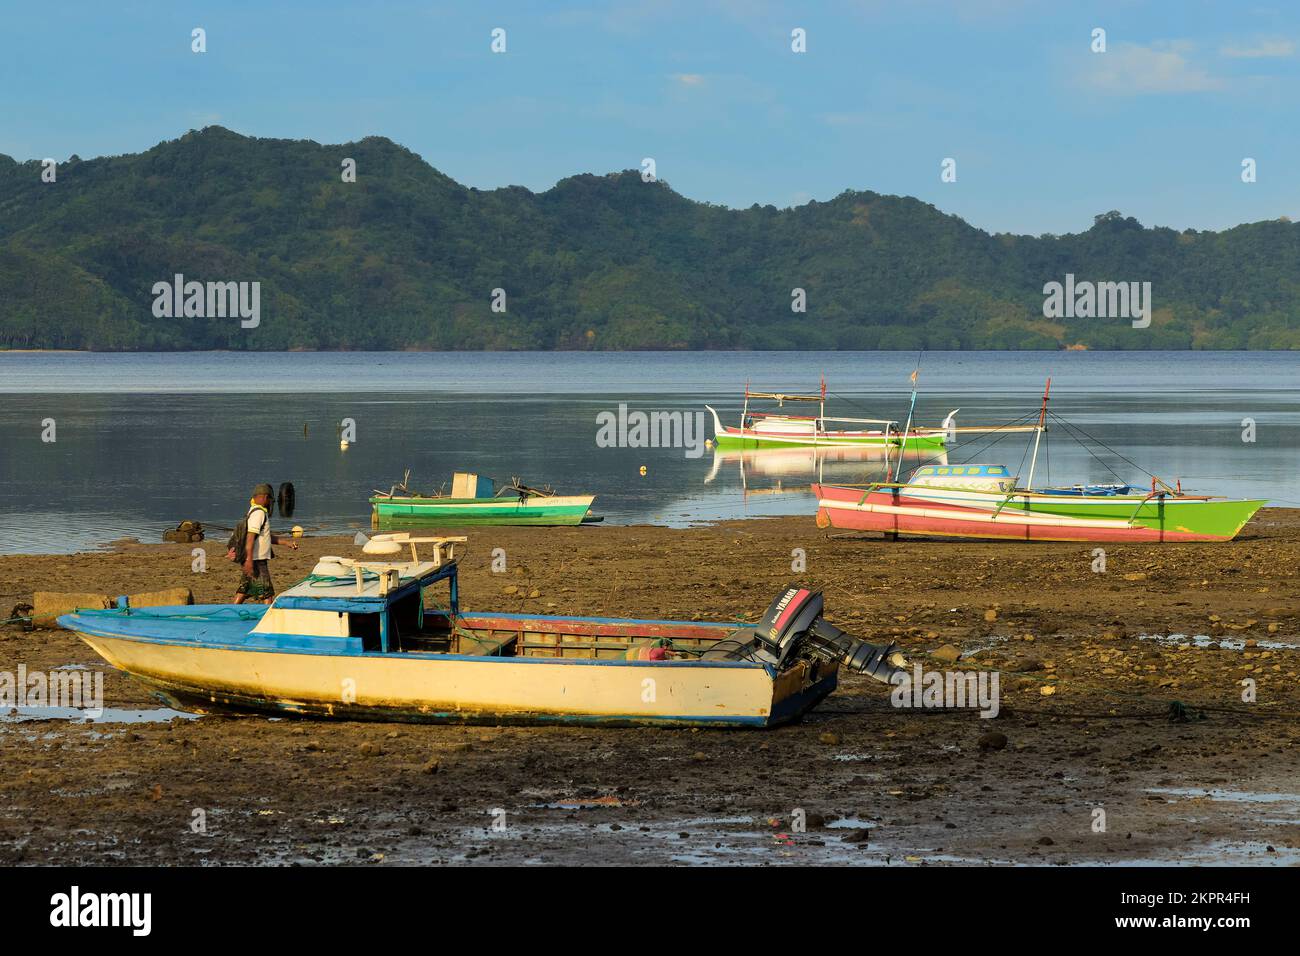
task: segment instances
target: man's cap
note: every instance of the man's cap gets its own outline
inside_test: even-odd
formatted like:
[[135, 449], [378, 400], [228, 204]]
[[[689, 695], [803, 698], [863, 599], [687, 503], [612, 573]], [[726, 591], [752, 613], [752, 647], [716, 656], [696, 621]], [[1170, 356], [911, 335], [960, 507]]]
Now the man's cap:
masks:
[[253, 492], [253, 498], [263, 494], [274, 498], [274, 489], [270, 484], [262, 483], [256, 486]]

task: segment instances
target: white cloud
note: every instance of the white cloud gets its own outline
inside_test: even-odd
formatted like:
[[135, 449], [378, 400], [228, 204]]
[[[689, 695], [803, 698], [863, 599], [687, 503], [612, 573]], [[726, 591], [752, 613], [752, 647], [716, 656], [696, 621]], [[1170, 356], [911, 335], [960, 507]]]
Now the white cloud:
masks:
[[687, 73], [672, 74], [672, 78], [681, 85], [686, 86], [702, 86], [706, 78], [701, 74]]
[[1084, 86], [1100, 92], [1119, 95], [1203, 92], [1223, 88], [1223, 80], [1210, 74], [1206, 69], [1190, 61], [1195, 47], [1187, 41], [1158, 41], [1146, 46], [1129, 43], [1116, 44], [1105, 53], [1090, 53], [1086, 55], [1086, 66], [1079, 77]]
[[1289, 57], [1295, 54], [1295, 42], [1284, 38], [1264, 38], [1249, 46], [1227, 46], [1220, 51], [1223, 56], [1233, 58], [1256, 58]]

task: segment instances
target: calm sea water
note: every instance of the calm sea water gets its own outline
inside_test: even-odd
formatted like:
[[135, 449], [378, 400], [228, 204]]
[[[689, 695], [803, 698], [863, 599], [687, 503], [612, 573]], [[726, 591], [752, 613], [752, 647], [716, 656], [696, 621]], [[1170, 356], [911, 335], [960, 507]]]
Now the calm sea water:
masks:
[[[823, 373], [829, 386], [828, 415], [905, 420], [914, 353], [469, 353], [105, 354], [0, 352], [0, 553], [72, 552], [130, 535], [150, 542], [185, 517], [230, 527], [241, 515], [254, 483], [293, 481], [298, 495], [293, 522], [320, 533], [370, 527], [367, 498], [374, 488], [388, 489], [410, 467], [412, 488], [435, 491], [457, 470], [597, 495], [596, 509], [608, 522], [680, 524], [735, 516], [814, 513], [810, 480], [857, 482], [880, 477], [880, 459], [806, 449], [689, 456], [680, 448], [598, 448], [597, 414], [619, 410], [701, 413], [706, 402], [734, 425], [746, 380], [759, 390], [815, 391]], [[1004, 423], [1036, 410], [1046, 377], [1053, 377], [1051, 409], [1123, 456], [1077, 444], [1060, 427], [1049, 433], [1035, 483], [1115, 480], [1147, 484], [1144, 470], [1197, 491], [1272, 499], [1275, 504], [1300, 506], [1300, 356], [1293, 353], [1050, 353], [927, 353], [922, 356], [916, 422], [934, 426], [954, 407], [961, 425]], [[1030, 436], [1008, 436], [996, 442], [966, 438], [947, 459], [1023, 466]], [[341, 451], [336, 430], [345, 417], [355, 421], [356, 442]], [[1255, 421], [1256, 442], [1242, 442], [1243, 419]], [[41, 441], [46, 419], [54, 419], [55, 442]]]

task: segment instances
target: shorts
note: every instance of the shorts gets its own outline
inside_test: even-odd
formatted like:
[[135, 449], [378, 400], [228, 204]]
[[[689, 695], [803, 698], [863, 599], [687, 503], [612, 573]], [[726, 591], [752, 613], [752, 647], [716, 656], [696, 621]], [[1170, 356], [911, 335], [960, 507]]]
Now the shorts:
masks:
[[243, 594], [248, 598], [254, 600], [262, 600], [271, 598], [275, 593], [269, 570], [269, 562], [265, 560], [254, 560], [253, 565], [253, 575], [242, 573], [240, 583], [236, 590], [237, 594]]

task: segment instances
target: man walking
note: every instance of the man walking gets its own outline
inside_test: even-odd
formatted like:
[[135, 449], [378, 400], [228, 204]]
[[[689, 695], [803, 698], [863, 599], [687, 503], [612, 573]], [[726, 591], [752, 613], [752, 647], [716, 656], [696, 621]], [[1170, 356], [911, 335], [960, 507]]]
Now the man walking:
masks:
[[264, 483], [255, 487], [245, 521], [246, 527], [243, 544], [242, 574], [234, 602], [240, 604], [246, 601], [269, 604], [275, 593], [269, 570], [269, 561], [273, 556], [272, 544], [283, 544], [296, 551], [298, 546], [293, 539], [271, 534], [269, 508], [274, 493], [271, 485]]

